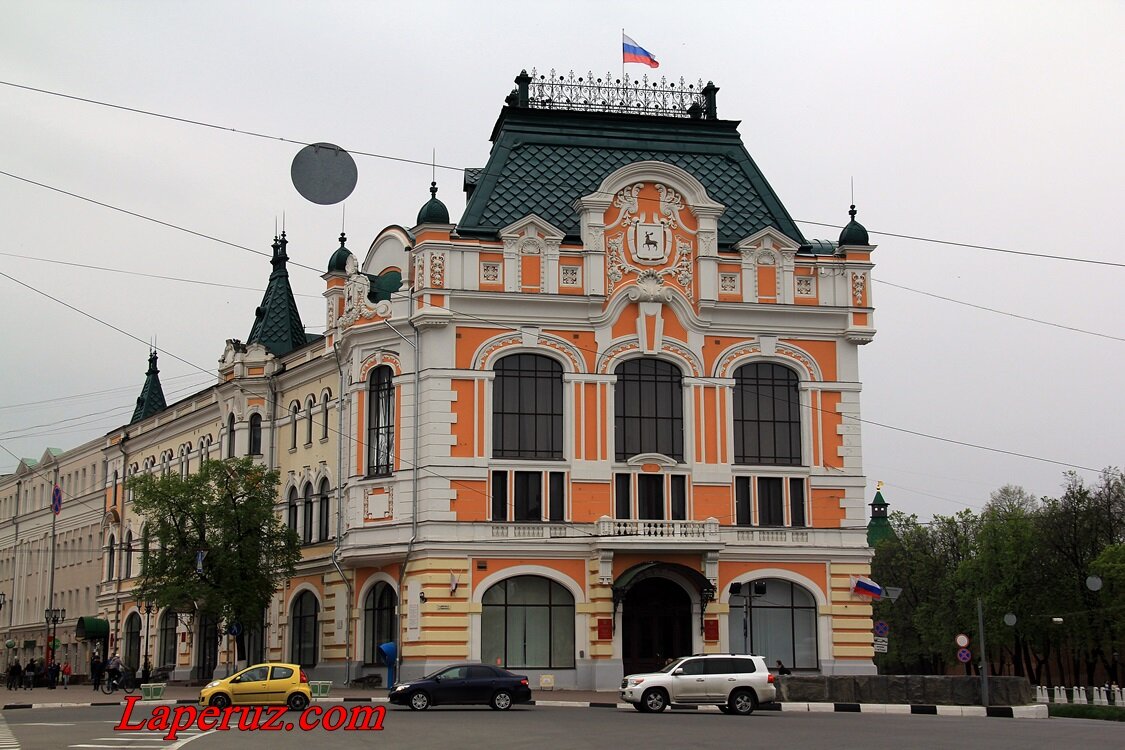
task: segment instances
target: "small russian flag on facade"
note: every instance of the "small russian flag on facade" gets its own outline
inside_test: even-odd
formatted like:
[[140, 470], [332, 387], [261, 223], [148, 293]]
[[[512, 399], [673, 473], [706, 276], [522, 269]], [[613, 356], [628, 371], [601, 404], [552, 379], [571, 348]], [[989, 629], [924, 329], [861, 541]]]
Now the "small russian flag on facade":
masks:
[[851, 576], [851, 592], [857, 595], [871, 598], [873, 600], [880, 600], [882, 595], [882, 590], [881, 586], [867, 578], [863, 577]]
[[638, 63], [647, 65], [652, 68], [658, 68], [659, 64], [653, 55], [639, 45], [630, 37], [623, 32], [623, 63]]

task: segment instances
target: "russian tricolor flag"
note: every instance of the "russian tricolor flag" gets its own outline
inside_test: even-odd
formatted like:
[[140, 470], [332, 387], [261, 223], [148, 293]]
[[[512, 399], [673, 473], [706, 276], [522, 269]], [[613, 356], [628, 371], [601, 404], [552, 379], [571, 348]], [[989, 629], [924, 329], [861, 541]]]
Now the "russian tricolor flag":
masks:
[[851, 592], [857, 595], [871, 598], [873, 600], [880, 600], [882, 595], [882, 590], [881, 586], [867, 578], [863, 577], [851, 576]]
[[623, 63], [638, 63], [647, 65], [652, 68], [658, 68], [659, 64], [653, 55], [639, 45], [630, 37], [623, 32]]

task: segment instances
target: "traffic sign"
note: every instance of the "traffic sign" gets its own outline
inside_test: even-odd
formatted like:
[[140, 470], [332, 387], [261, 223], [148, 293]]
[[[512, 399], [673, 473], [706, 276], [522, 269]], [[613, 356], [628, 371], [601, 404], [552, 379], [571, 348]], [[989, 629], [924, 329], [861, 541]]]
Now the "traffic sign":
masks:
[[880, 620], [875, 622], [873, 630], [876, 636], [884, 637], [889, 634], [889, 625], [884, 621]]
[[971, 660], [972, 656], [971, 651], [967, 648], [960, 648], [957, 653], [957, 657], [959, 661], [963, 663], [967, 663]]
[[958, 647], [963, 648], [967, 647], [969, 645], [970, 641], [969, 637], [964, 633], [956, 635], [955, 642]]
[[228, 630], [228, 634], [234, 637], [237, 637], [241, 635], [243, 631], [243, 625], [238, 622], [234, 622], [229, 625]]
[[873, 639], [873, 648], [876, 653], [887, 653], [888, 649], [889, 639], [885, 637], [875, 636]]
[[56, 484], [53, 489], [52, 494], [52, 505], [51, 503], [52, 510], [55, 515], [59, 514], [61, 510], [62, 494], [60, 487]]

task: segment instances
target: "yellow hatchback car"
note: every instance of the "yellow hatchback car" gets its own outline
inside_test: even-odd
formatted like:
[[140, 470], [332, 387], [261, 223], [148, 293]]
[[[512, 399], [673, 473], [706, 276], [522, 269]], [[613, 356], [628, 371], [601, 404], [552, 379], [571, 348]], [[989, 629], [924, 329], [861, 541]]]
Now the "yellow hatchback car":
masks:
[[311, 702], [311, 691], [307, 675], [297, 664], [271, 663], [250, 666], [226, 678], [210, 682], [200, 690], [199, 704], [223, 708], [233, 705], [284, 705], [293, 710], [304, 710]]

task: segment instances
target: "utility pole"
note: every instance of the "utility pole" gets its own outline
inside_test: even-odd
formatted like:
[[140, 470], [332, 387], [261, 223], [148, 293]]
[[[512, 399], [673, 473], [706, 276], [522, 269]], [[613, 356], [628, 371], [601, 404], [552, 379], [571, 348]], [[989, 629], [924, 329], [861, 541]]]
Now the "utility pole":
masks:
[[978, 630], [980, 642], [980, 662], [982, 706], [989, 706], [988, 665], [986, 649], [982, 599], [978, 597], [977, 602], [978, 624]]

